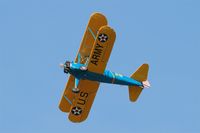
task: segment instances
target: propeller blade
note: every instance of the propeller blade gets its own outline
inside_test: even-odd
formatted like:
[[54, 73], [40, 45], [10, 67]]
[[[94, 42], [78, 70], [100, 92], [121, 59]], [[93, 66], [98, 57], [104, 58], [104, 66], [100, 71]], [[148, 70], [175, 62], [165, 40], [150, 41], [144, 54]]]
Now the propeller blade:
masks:
[[58, 65], [62, 68], [64, 68], [64, 64], [61, 63]]

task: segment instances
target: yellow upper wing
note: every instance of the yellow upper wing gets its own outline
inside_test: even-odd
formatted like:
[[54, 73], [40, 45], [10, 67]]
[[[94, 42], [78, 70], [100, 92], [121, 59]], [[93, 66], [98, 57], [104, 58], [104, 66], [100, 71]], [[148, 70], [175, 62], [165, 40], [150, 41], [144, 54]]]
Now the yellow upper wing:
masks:
[[89, 113], [93, 102], [96, 95], [97, 89], [98, 91], [99, 83], [97, 82], [95, 82], [87, 80], [80, 80], [79, 83], [78, 87], [80, 90], [81, 91], [77, 94], [76, 95], [71, 107], [71, 111], [68, 117], [72, 122], [79, 122], [84, 121], [87, 117]]
[[[81, 63], [85, 64], [87, 60], [90, 55], [95, 39], [98, 31], [100, 27], [101, 27], [108, 24], [107, 23], [106, 17], [99, 13], [96, 13], [92, 14], [89, 21], [85, 32], [77, 55], [75, 60], [77, 63], [78, 59], [78, 54], [80, 54], [81, 58]], [[66, 86], [62, 97], [59, 104], [59, 108], [64, 112], [69, 112], [70, 110], [71, 104], [71, 100], [72, 102], [74, 98], [74, 94], [71, 90], [74, 86], [74, 77], [72, 76], [70, 76], [68, 82]]]
[[84, 36], [82, 40], [81, 45], [80, 47], [75, 61], [77, 62], [78, 60], [78, 54], [82, 55], [81, 56], [81, 63], [84, 64], [85, 64], [86, 60], [90, 55], [95, 39], [98, 31], [102, 26], [107, 25], [107, 20], [105, 16], [99, 13], [95, 13], [91, 15], [88, 25], [84, 34]]
[[74, 86], [75, 82], [74, 83], [75, 79], [72, 75], [70, 75], [64, 91], [63, 94], [63, 95], [60, 101], [59, 106], [60, 110], [64, 112], [68, 112], [70, 111], [71, 103], [72, 105], [72, 100], [74, 97], [73, 93], [72, 92], [72, 88], [74, 88], [75, 84]]
[[105, 69], [111, 53], [114, 43], [116, 36], [115, 31], [108, 26], [104, 26], [100, 28], [95, 41], [89, 58], [88, 65], [87, 67], [89, 71], [97, 73], [103, 73]]

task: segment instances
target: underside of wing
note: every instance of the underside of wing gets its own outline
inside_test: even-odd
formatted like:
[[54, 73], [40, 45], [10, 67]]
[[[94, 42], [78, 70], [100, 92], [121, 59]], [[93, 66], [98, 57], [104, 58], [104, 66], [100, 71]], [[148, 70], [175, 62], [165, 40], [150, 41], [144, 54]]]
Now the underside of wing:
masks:
[[93, 14], [92, 14], [89, 21], [85, 32], [82, 40], [81, 45], [80, 47], [75, 61], [77, 62], [78, 60], [78, 53], [81, 57], [81, 62], [79, 63], [85, 64], [89, 56], [90, 56], [91, 50], [93, 46], [94, 42], [96, 38], [97, 33], [100, 28], [101, 27], [105, 25], [107, 25], [107, 21], [105, 16], [99, 13], [95, 13]]
[[104, 26], [100, 28], [95, 40], [91, 53], [89, 58], [88, 65], [87, 67], [89, 71], [97, 73], [103, 73], [105, 69], [111, 53], [114, 43], [116, 36], [115, 31], [111, 28], [108, 26]]
[[69, 116], [68, 116], [70, 121], [75, 122], [80, 122], [84, 121], [87, 117], [89, 113], [95, 97], [100, 83], [87, 80], [80, 80], [79, 83], [78, 87], [80, 90], [80, 92], [75, 95], [75, 99], [74, 99], [72, 104], [71, 109]]

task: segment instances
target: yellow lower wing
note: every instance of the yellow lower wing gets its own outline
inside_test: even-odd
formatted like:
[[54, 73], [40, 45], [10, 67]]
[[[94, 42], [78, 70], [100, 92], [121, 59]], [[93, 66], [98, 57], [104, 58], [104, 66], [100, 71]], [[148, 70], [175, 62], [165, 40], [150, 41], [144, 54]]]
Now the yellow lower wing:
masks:
[[68, 117], [70, 121], [75, 122], [80, 122], [84, 121], [87, 117], [89, 113], [98, 89], [99, 85], [99, 83], [97, 82], [86, 80], [80, 80], [79, 83], [78, 87], [80, 90], [80, 92], [79, 93], [75, 95], [75, 99], [74, 99], [72, 104], [70, 113]]
[[100, 28], [95, 41], [90, 55], [88, 65], [87, 67], [89, 71], [97, 73], [103, 73], [105, 69], [111, 53], [114, 43], [116, 36], [115, 31], [111, 28], [108, 26], [104, 26]]

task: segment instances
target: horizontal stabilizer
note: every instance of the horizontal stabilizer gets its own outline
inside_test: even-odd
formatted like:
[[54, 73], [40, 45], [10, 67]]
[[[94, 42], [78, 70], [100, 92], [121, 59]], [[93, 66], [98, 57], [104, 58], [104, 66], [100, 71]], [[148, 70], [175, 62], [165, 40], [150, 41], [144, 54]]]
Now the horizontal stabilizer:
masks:
[[144, 88], [142, 88], [138, 86], [129, 86], [129, 97], [130, 101], [135, 102], [138, 98], [143, 89]]

